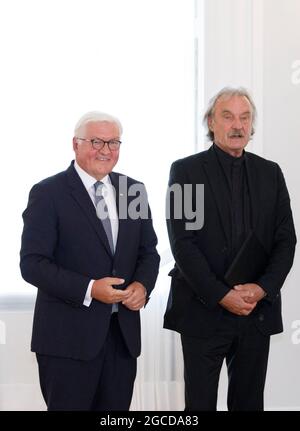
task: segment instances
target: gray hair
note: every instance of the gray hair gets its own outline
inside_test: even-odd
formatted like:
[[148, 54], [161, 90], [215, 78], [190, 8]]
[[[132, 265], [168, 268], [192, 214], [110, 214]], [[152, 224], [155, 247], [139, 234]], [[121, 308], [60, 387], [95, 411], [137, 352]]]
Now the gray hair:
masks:
[[226, 97], [230, 98], [234, 96], [246, 97], [248, 100], [252, 108], [252, 125], [251, 136], [253, 136], [255, 132], [255, 128], [254, 127], [256, 123], [257, 114], [257, 110], [251, 95], [245, 88], [241, 87], [237, 88], [225, 87], [219, 91], [214, 97], [210, 99], [208, 106], [203, 118], [203, 123], [207, 129], [207, 136], [212, 142], [214, 139], [214, 133], [210, 130], [208, 122], [209, 120], [214, 114], [216, 102], [222, 97]]
[[75, 127], [74, 134], [75, 137], [78, 137], [79, 132], [83, 130], [88, 123], [108, 122], [111, 123], [116, 124], [119, 130], [120, 137], [122, 134], [123, 130], [122, 125], [118, 118], [106, 113], [95, 111], [90, 111], [82, 116], [78, 121]]

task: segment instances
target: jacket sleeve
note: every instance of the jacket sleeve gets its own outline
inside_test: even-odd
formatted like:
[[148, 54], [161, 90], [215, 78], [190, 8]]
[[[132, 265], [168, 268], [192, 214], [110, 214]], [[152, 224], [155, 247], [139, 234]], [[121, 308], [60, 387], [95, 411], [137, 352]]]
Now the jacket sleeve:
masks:
[[270, 258], [264, 274], [256, 281], [267, 293], [266, 299], [272, 301], [276, 299], [279, 295], [279, 292], [292, 266], [294, 257], [296, 242], [296, 237], [292, 214], [289, 195], [284, 178], [283, 173], [277, 164], [277, 200], [275, 214], [275, 223], [272, 248]]
[[50, 295], [58, 298], [70, 304], [79, 306], [83, 303], [90, 278], [75, 272], [63, 268], [55, 263], [55, 251], [59, 236], [58, 227], [58, 218], [53, 200], [47, 187], [41, 184], [37, 184], [31, 190], [27, 207], [23, 214], [24, 226], [22, 236], [20, 258], [20, 267], [23, 278], [29, 283], [35, 286]]
[[[196, 297], [205, 305], [209, 308], [214, 308], [218, 303], [230, 290], [222, 281], [218, 279], [212, 270], [204, 254], [196, 240], [195, 230], [186, 230], [186, 222], [192, 222], [185, 217], [184, 204], [184, 185], [189, 183], [185, 169], [180, 164], [180, 160], [172, 164], [170, 172], [169, 183], [169, 198], [167, 204], [169, 207], [169, 217], [167, 217], [167, 225], [169, 238], [172, 252], [177, 266], [185, 279], [192, 289]], [[175, 201], [174, 198], [175, 193], [170, 192], [170, 188], [176, 184], [180, 185], [182, 196], [181, 202]], [[176, 197], [180, 196], [180, 192]]]

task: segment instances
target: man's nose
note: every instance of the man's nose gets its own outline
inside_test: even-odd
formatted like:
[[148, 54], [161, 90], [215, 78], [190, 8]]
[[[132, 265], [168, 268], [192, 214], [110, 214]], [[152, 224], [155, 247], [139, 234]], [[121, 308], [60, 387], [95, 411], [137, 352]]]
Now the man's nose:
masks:
[[232, 128], [235, 129], [241, 129], [243, 126], [241, 121], [240, 118], [236, 117], [235, 117], [232, 124]]
[[109, 147], [108, 142], [105, 142], [104, 146], [100, 149], [100, 152], [103, 154], [110, 154], [111, 151]]

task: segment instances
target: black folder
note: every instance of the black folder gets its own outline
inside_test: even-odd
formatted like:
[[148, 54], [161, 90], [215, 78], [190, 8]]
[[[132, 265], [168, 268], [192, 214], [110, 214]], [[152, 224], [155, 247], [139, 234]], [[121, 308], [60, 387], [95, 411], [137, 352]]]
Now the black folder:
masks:
[[268, 261], [268, 255], [265, 249], [253, 231], [251, 231], [227, 271], [224, 277], [225, 282], [231, 287], [235, 285], [255, 282], [259, 276], [263, 273]]

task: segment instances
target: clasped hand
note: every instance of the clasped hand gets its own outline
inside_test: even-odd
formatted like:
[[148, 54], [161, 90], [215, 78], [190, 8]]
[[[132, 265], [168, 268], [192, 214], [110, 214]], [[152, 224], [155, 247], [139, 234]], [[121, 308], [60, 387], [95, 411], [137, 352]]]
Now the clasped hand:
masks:
[[238, 285], [237, 285], [232, 289], [223, 297], [219, 303], [226, 309], [232, 313], [238, 315], [243, 315], [245, 316], [250, 314], [256, 306], [259, 301], [265, 296], [264, 290], [258, 285], [254, 283], [247, 283]]
[[122, 285], [126, 280], [119, 278], [105, 277], [97, 280], [93, 284], [91, 294], [92, 298], [107, 304], [120, 303], [120, 302], [129, 309], [133, 311], [138, 311], [145, 305], [147, 292], [144, 286], [140, 282], [135, 281], [128, 285], [127, 288], [122, 290], [114, 288], [113, 286]]

